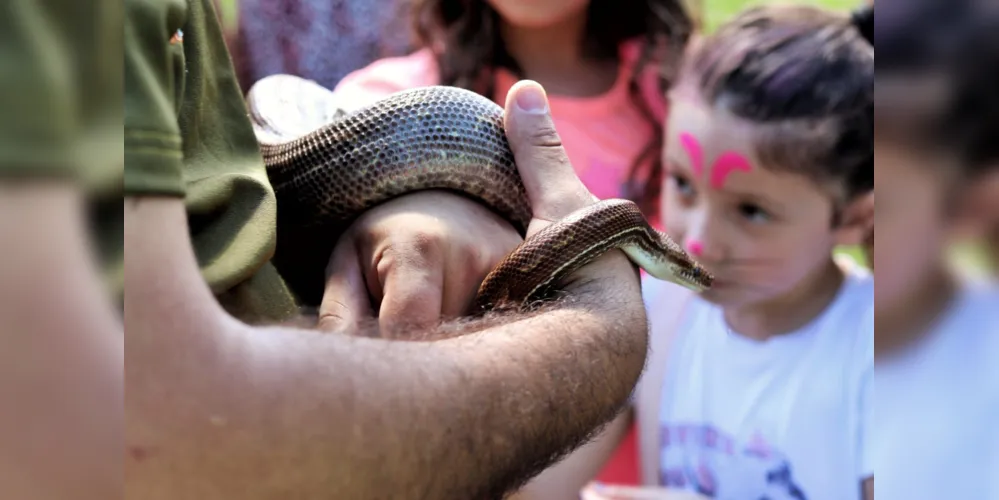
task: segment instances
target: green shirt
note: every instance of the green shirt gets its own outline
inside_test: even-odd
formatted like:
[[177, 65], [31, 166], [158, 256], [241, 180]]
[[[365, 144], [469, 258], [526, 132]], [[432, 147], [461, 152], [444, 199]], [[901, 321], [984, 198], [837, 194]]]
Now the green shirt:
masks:
[[[251, 323], [285, 320], [298, 312], [292, 296], [269, 260], [274, 250], [276, 202], [263, 165], [212, 0], [96, 0], [5, 0], [0, 7], [0, 148], [0, 177], [58, 177], [83, 181], [92, 195], [95, 230], [112, 285], [120, 290], [122, 258], [122, 196], [162, 196], [182, 198], [187, 208], [190, 233], [202, 274], [222, 305], [233, 315]], [[119, 105], [124, 90], [124, 118]]]
[[204, 277], [228, 312], [248, 322], [280, 321], [298, 312], [292, 296], [270, 261], [275, 247], [276, 201], [261, 158], [212, 0], [125, 0], [125, 165], [124, 188], [126, 195], [184, 196], [193, 245]]

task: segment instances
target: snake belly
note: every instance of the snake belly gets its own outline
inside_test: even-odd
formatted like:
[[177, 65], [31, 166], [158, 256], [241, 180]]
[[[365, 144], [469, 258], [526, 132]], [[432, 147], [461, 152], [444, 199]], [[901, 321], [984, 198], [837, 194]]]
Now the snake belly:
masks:
[[[324, 119], [324, 124], [306, 132], [294, 121], [274, 119], [288, 106], [280, 105], [276, 90], [289, 81], [296, 92], [304, 92], [301, 79], [270, 77], [276, 88], [248, 94], [248, 102], [267, 171], [277, 199], [277, 244], [272, 261], [303, 305], [316, 307], [321, 303], [325, 282], [325, 268], [339, 237], [359, 215], [374, 206], [404, 194], [420, 190], [439, 189], [470, 197], [495, 211], [524, 236], [531, 218], [531, 208], [504, 131], [502, 107], [476, 93], [455, 87], [431, 86], [398, 92], [348, 115]], [[475, 300], [476, 312], [508, 306], [519, 307], [546, 296], [561, 279], [613, 247], [623, 248], [636, 263], [694, 284], [701, 278], [698, 266], [666, 236], [651, 228], [634, 203], [624, 200], [606, 200], [575, 213], [527, 239], [486, 277]], [[699, 274], [688, 276], [676, 266], [678, 262]]]

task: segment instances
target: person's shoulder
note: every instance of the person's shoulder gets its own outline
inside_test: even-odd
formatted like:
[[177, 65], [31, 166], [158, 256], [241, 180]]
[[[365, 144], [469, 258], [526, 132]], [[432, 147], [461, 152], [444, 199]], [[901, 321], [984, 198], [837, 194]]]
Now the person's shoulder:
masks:
[[975, 330], [993, 336], [999, 336], [999, 287], [995, 282], [983, 280], [970, 280], [962, 282], [958, 294], [951, 307], [951, 323], [957, 324], [959, 329], [966, 330]]
[[864, 368], [873, 365], [874, 345], [874, 277], [870, 271], [860, 266], [845, 268], [845, 276], [839, 295], [832, 305], [826, 327], [831, 330], [832, 336], [851, 345], [851, 350]]
[[388, 57], [377, 60], [364, 67], [347, 74], [334, 88], [334, 97], [342, 109], [349, 111], [368, 105], [379, 99], [396, 92], [413, 88], [438, 84], [440, 80], [438, 63], [434, 54], [429, 48], [424, 48], [404, 56]]
[[857, 318], [861, 312], [873, 314], [874, 288], [874, 276], [870, 269], [864, 266], [852, 257], [845, 255], [835, 255], [834, 260], [835, 264], [840, 270], [843, 276], [843, 280], [836, 298], [830, 305], [827, 312], [838, 317], [852, 317]]
[[692, 331], [701, 331], [707, 328], [716, 328], [721, 309], [705, 300], [695, 292], [673, 283], [647, 276], [642, 281], [642, 292], [651, 333], [655, 337], [663, 337], [669, 339], [679, 336], [683, 336]]

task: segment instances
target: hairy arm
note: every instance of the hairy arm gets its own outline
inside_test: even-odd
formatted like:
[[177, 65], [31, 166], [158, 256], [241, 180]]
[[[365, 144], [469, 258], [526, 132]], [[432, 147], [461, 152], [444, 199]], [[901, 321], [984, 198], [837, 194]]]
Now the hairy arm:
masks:
[[224, 316], [200, 277], [188, 240], [183, 206], [178, 199], [126, 200], [126, 354], [131, 366], [126, 381], [130, 395], [126, 403], [126, 496], [137, 498], [266, 498], [289, 492], [305, 498], [334, 494], [351, 498], [406, 496], [434, 498], [493, 498], [524, 481], [587, 437], [594, 428], [612, 419], [624, 403], [643, 366], [646, 352], [645, 321], [635, 274], [621, 253], [607, 255], [562, 305], [528, 317], [493, 318], [484, 325], [466, 325], [478, 332], [438, 342], [398, 342], [282, 328], [253, 329]]

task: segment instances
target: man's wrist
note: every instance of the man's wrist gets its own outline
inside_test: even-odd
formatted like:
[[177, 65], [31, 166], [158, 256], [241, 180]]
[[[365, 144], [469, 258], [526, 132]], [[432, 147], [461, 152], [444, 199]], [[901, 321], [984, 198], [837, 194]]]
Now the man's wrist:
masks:
[[639, 270], [621, 250], [611, 250], [569, 278], [565, 289], [584, 298], [598, 306], [613, 304], [614, 308], [625, 307], [625, 310], [644, 314], [644, 306], [641, 300], [641, 278]]

